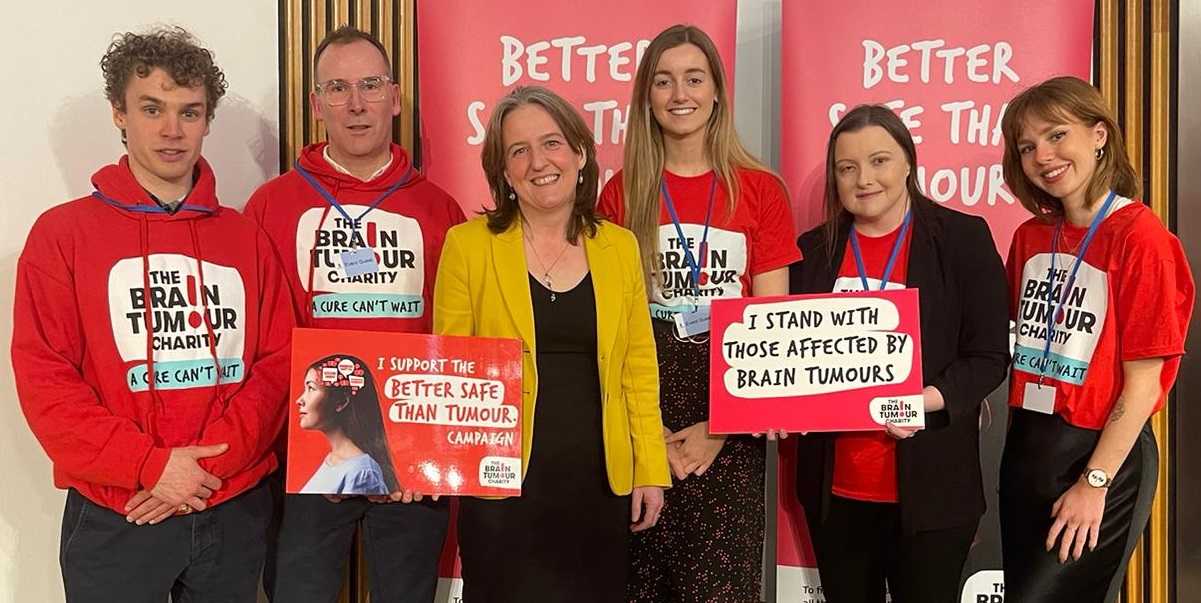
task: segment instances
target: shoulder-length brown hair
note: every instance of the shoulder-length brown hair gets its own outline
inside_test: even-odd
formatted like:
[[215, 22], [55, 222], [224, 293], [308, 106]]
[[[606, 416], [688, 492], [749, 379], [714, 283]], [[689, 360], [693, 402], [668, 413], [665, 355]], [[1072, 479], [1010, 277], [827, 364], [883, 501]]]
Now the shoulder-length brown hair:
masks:
[[1130, 162], [1126, 152], [1122, 134], [1111, 110], [1097, 90], [1085, 81], [1072, 76], [1059, 76], [1028, 88], [1010, 101], [1003, 117], [1001, 127], [1004, 140], [1003, 174], [1006, 183], [1022, 204], [1034, 215], [1046, 219], [1052, 219], [1063, 215], [1063, 203], [1034, 184], [1024, 173], [1018, 144], [1029, 116], [1033, 116], [1048, 122], [1078, 122], [1091, 127], [1101, 122], [1107, 130], [1107, 137], [1095, 170], [1086, 190], [1085, 207], [1089, 208], [1110, 189], [1125, 197], [1137, 198], [1141, 191], [1141, 181]]
[[577, 183], [572, 214], [566, 233], [567, 240], [576, 244], [582, 234], [591, 237], [595, 236], [598, 220], [595, 213], [599, 184], [599, 168], [593, 135], [576, 109], [551, 90], [540, 86], [520, 86], [501, 99], [491, 114], [486, 130], [481, 157], [482, 166], [496, 208], [484, 211], [491, 231], [498, 234], [509, 229], [521, 212], [513, 190], [505, 178], [506, 151], [502, 125], [505, 118], [514, 108], [529, 104], [538, 105], [550, 115], [563, 134], [568, 145], [585, 157], [585, 165], [581, 171], [583, 182]]
[[836, 243], [840, 233], [854, 218], [842, 204], [837, 187], [835, 150], [837, 139], [844, 133], [855, 132], [874, 126], [883, 128], [902, 150], [910, 168], [905, 184], [910, 200], [910, 206], [915, 213], [921, 213], [931, 202], [922, 192], [917, 181], [917, 163], [916, 148], [911, 133], [894, 111], [886, 106], [861, 104], [857, 106], [843, 116], [830, 133], [827, 145], [823, 206], [825, 217], [824, 231], [828, 254], [831, 259], [836, 255]]

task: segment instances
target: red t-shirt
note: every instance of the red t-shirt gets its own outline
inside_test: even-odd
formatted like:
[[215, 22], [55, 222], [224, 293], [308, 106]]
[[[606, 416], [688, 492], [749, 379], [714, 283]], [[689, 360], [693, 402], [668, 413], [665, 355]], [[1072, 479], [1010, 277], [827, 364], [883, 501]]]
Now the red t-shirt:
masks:
[[[719, 183], [716, 190], [707, 238], [705, 234], [705, 223], [713, 180], [713, 171], [691, 178], [664, 172], [666, 184], [688, 245], [694, 257], [699, 257], [702, 240], [707, 241], [707, 252], [702, 260], [699, 305], [707, 305], [712, 298], [737, 298], [753, 296], [750, 277], [784, 267], [801, 259], [793, 232], [791, 212], [785, 191], [779, 180], [769, 173], [757, 170], [743, 169], [737, 171], [740, 189], [734, 215], [727, 215], [727, 190]], [[665, 204], [661, 202], [658, 259], [665, 282], [656, 284], [649, 293], [652, 317], [667, 320], [687, 306], [693, 285], [691, 271], [678, 233]], [[606, 184], [598, 203], [598, 213], [621, 225], [625, 225], [625, 204], [621, 171]]]
[[1011, 313], [1017, 325], [1009, 401], [1012, 407], [1029, 407], [1025, 399], [1026, 386], [1039, 380], [1047, 339], [1047, 316], [1054, 312], [1062, 295], [1065, 303], [1052, 335], [1043, 388], [1054, 387], [1054, 411], [1075, 427], [1102, 429], [1123, 386], [1122, 362], [1141, 359], [1166, 358], [1160, 378], [1164, 393], [1153, 410], [1160, 410], [1178, 371], [1194, 300], [1194, 282], [1179, 240], [1166, 230], [1151, 210], [1140, 203], [1118, 197], [1108, 216], [1100, 223], [1078, 269], [1070, 290], [1061, 295], [1087, 229], [1064, 224], [1055, 256], [1055, 277], [1051, 285], [1047, 282], [1052, 260], [1051, 247], [1056, 225], [1031, 218], [1015, 232], [1007, 268], [1011, 299]]
[[[832, 494], [846, 498], [876, 502], [899, 502], [896, 465], [896, 440], [883, 432], [842, 432], [836, 437]], [[899, 228], [879, 238], [857, 234], [869, 286], [874, 290], [880, 290], [884, 271], [900, 232]], [[833, 292], [860, 291], [864, 290], [852, 247], [849, 241], [834, 286]], [[902, 243], [892, 270], [884, 289], [905, 289], [912, 229], [911, 224]]]

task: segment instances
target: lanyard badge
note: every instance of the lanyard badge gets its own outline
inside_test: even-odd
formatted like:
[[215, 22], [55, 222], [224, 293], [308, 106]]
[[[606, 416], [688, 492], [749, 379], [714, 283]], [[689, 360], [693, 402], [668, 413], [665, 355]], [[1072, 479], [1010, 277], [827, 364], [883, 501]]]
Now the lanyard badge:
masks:
[[[879, 290], [884, 290], [889, 280], [904, 241], [912, 221], [912, 207], [907, 212], [881, 278]], [[849, 237], [855, 261], [864, 291], [871, 291], [856, 231], [852, 225]]]
[[702, 271], [708, 262], [708, 237], [717, 186], [717, 176], [714, 172], [712, 179], [703, 233], [698, 249], [698, 254], [694, 255], [685, 235], [665, 180], [661, 178], [661, 192], [667, 209], [677, 233], [678, 238], [691, 274], [691, 286], [689, 291], [690, 309], [675, 314], [674, 319], [678, 336], [687, 338], [708, 333], [710, 328], [709, 305], [700, 303], [701, 287], [708, 282], [708, 275]]
[[1051, 343], [1054, 339], [1055, 325], [1064, 311], [1064, 304], [1069, 297], [1079, 268], [1098, 227], [1107, 215], [1116, 197], [1116, 192], [1111, 191], [1103, 205], [1091, 223], [1081, 243], [1063, 286], [1058, 295], [1054, 295], [1055, 285], [1056, 264], [1058, 257], [1058, 242], [1064, 221], [1062, 217], [1058, 220], [1052, 237], [1050, 269], [1047, 278], [1047, 290], [1052, 293], [1048, 303], [1053, 303], [1053, 310], [1047, 314], [1046, 336], [1037, 382], [1026, 384], [1023, 399], [1023, 408], [1049, 414], [1054, 411], [1056, 388], [1043, 388], [1049, 363]]
[[[356, 218], [352, 218], [345, 208], [304, 169], [297, 159], [294, 163], [295, 170], [346, 220], [349, 228], [354, 229], [357, 224], [388, 197], [407, 182], [411, 177], [413, 169], [411, 165], [399, 181], [386, 190], [382, 195], [373, 202]], [[374, 250], [368, 247], [360, 247], [356, 241], [353, 248], [349, 250], [344, 250], [339, 253], [342, 263], [345, 276], [352, 277], [378, 272], [379, 267]]]

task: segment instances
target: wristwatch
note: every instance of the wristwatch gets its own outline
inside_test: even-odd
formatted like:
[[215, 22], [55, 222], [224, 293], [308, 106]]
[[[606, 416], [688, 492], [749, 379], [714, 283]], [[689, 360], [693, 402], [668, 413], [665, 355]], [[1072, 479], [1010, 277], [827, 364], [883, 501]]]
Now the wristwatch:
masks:
[[1113, 479], [1105, 470], [1097, 468], [1087, 468], [1082, 475], [1089, 486], [1095, 488], [1108, 488], [1111, 484]]

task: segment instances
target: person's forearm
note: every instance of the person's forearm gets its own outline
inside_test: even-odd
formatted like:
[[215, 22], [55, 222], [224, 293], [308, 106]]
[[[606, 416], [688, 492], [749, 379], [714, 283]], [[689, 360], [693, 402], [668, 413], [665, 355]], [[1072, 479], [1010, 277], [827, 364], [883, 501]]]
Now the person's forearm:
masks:
[[1119, 472], [1144, 425], [1162, 394], [1160, 381], [1163, 359], [1155, 359], [1131, 361], [1123, 363], [1124, 384], [1118, 399], [1112, 410], [1095, 449], [1088, 462], [1088, 469], [1101, 469], [1112, 479]]

